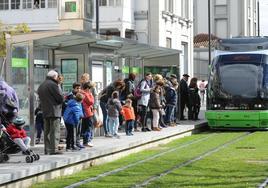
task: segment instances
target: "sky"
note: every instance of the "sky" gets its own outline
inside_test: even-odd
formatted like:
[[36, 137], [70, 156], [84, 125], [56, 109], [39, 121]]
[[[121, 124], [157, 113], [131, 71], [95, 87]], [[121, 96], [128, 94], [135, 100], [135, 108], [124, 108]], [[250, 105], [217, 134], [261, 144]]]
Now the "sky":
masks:
[[259, 0], [260, 4], [260, 35], [263, 36], [268, 36], [268, 0]]

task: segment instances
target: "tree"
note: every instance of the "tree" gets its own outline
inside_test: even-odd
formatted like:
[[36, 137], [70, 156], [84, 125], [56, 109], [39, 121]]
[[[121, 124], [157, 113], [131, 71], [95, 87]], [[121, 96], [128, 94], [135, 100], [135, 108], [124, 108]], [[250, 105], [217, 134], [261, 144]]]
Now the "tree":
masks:
[[13, 35], [21, 33], [27, 33], [31, 32], [31, 31], [27, 24], [24, 23], [20, 24], [19, 24], [13, 27], [12, 26], [8, 26], [4, 25], [0, 20], [0, 57], [5, 57], [6, 55], [6, 44], [5, 33], [7, 33], [11, 35]]

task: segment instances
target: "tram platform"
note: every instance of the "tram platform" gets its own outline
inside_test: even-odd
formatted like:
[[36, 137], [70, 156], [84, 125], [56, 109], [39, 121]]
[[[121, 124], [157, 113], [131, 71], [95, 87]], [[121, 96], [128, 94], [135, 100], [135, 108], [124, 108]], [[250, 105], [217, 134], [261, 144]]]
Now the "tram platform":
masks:
[[21, 153], [10, 155], [10, 159], [8, 162], [0, 164], [0, 187], [17, 188], [28, 187], [38, 182], [39, 182], [55, 178], [65, 175], [69, 175], [91, 166], [101, 164], [112, 161], [133, 153], [152, 147], [169, 142], [175, 139], [185, 136], [190, 135], [199, 130], [206, 127], [207, 123], [204, 119], [203, 112], [199, 121], [181, 121], [174, 127], [165, 128], [160, 131], [142, 132], [134, 132], [134, 136], [126, 136], [124, 132], [120, 133], [120, 139], [114, 138], [96, 137], [93, 141], [94, 147], [74, 152], [66, 152], [61, 155], [44, 155], [44, 145], [40, 144], [37, 145], [32, 148], [34, 152], [40, 154], [40, 160], [32, 163], [25, 163], [25, 157]]

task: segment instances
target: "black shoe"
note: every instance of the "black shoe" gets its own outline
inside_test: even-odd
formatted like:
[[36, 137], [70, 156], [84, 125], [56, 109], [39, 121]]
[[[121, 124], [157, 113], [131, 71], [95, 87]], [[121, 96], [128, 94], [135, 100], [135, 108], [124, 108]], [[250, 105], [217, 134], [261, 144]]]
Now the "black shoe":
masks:
[[147, 130], [148, 132], [152, 130], [148, 128], [146, 128], [146, 132]]
[[146, 128], [142, 128], [141, 131], [143, 132], [147, 132], [147, 129]]
[[64, 153], [62, 152], [59, 151], [55, 152], [49, 153], [49, 155], [60, 155]]

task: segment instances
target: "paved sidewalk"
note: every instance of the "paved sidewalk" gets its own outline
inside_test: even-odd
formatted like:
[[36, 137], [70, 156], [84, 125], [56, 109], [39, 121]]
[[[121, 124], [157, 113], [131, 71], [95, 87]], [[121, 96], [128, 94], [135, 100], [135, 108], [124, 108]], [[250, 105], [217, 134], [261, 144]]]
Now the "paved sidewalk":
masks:
[[[85, 167], [84, 163], [88, 166], [94, 165], [92, 161], [98, 158], [113, 155], [119, 152], [128, 150], [130, 148], [134, 148], [148, 144], [158, 140], [165, 139], [175, 136], [188, 131], [192, 131], [200, 126], [206, 123], [201, 113], [201, 120], [195, 121], [181, 121], [178, 125], [174, 127], [170, 127], [166, 128], [159, 132], [154, 131], [148, 132], [134, 132], [134, 136], [126, 136], [125, 133], [120, 133], [120, 139], [114, 138], [96, 137], [93, 141], [94, 147], [84, 149], [79, 151], [73, 152], [66, 152], [62, 155], [44, 155], [43, 146], [41, 143], [32, 148], [36, 153], [40, 154], [40, 160], [32, 163], [25, 163], [25, 156], [21, 155], [21, 153], [10, 155], [10, 160], [6, 163], [1, 163], [0, 168], [0, 187], [27, 187], [29, 184], [25, 184], [20, 183], [21, 180], [29, 178], [35, 178], [35, 180], [31, 180], [30, 184], [38, 181], [40, 181], [63, 175], [61, 169], [80, 164], [84, 165], [84, 166], [75, 168], [81, 168], [81, 169]], [[58, 173], [62, 173], [57, 175], [44, 175], [45, 173], [54, 171], [55, 169], [59, 169]], [[78, 169], [73, 169], [63, 173], [65, 174], [70, 174]], [[116, 158], [113, 159], [105, 160], [99, 163], [110, 161], [116, 159]], [[7, 185], [12, 182], [15, 182], [16, 185]], [[42, 174], [43, 178], [40, 178]]]

